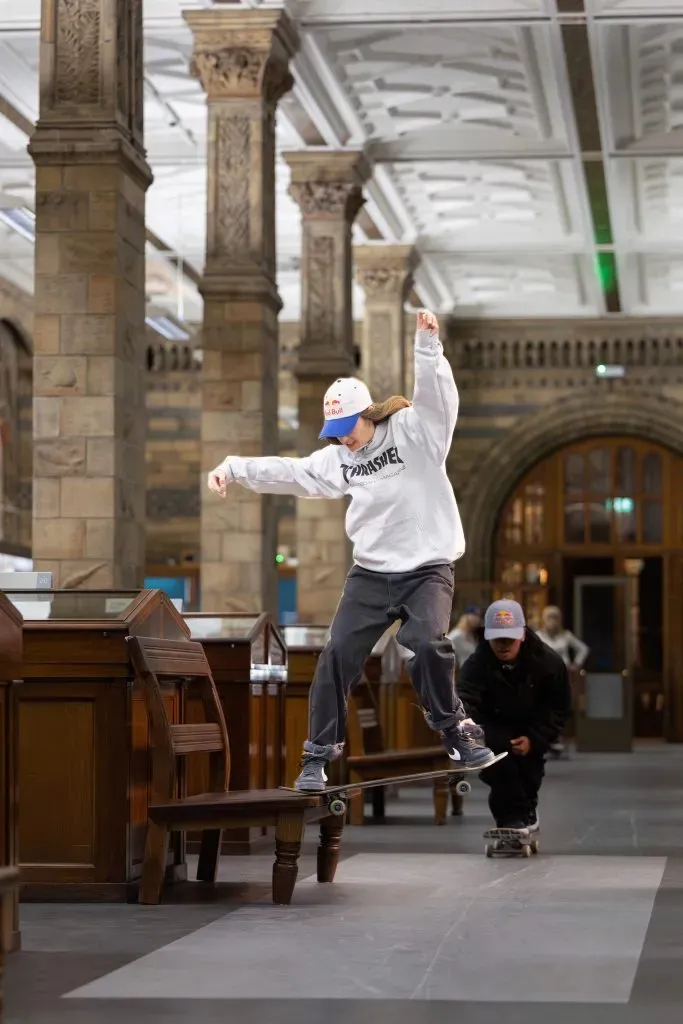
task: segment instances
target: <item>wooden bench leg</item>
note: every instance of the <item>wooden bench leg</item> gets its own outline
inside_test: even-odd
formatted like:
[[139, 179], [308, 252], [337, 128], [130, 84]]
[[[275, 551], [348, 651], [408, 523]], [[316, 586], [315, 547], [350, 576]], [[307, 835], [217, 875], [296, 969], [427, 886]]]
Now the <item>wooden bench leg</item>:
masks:
[[349, 823], [353, 825], [363, 825], [365, 818], [365, 809], [364, 794], [362, 791], [349, 796], [348, 807], [348, 813]]
[[215, 883], [218, 874], [219, 858], [222, 835], [222, 829], [206, 829], [202, 833], [197, 871], [197, 881]]
[[298, 872], [298, 861], [304, 829], [304, 821], [303, 814], [290, 814], [281, 815], [277, 821], [275, 834], [276, 852], [276, 858], [273, 868], [272, 891], [273, 902], [282, 905], [288, 905], [291, 901]]
[[449, 798], [449, 789], [447, 779], [435, 779], [433, 787], [433, 797], [435, 820], [436, 825], [444, 825], [446, 821]]
[[319, 883], [331, 883], [334, 879], [339, 859], [341, 838], [343, 831], [343, 821], [336, 817], [331, 816], [323, 819], [320, 824], [320, 842], [317, 853], [317, 879]]
[[165, 826], [148, 821], [146, 842], [138, 901], [143, 904], [155, 905], [159, 903], [165, 874], [169, 843], [169, 829]]

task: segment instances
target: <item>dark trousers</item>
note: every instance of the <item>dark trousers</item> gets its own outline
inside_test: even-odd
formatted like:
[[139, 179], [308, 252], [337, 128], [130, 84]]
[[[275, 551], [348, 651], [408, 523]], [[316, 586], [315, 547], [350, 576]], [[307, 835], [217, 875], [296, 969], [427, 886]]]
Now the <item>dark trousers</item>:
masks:
[[497, 723], [483, 723], [487, 744], [496, 754], [508, 750], [508, 756], [482, 772], [480, 778], [490, 787], [489, 807], [497, 827], [508, 827], [517, 821], [526, 825], [537, 808], [539, 792], [545, 772], [544, 756], [531, 750], [526, 756], [514, 755], [509, 740], [525, 733], [522, 728], [515, 730]]
[[429, 725], [436, 730], [448, 729], [467, 716], [456, 694], [454, 680], [455, 657], [452, 645], [446, 636], [451, 614], [453, 594], [453, 571], [449, 564], [426, 566], [411, 572], [390, 574], [376, 573], [355, 565], [350, 572], [330, 629], [330, 637], [319, 658], [310, 694], [309, 742], [320, 748], [325, 746], [328, 756], [336, 756], [345, 740], [348, 694], [361, 678], [366, 659], [386, 629], [399, 618], [402, 623], [395, 639], [414, 654], [406, 666]]

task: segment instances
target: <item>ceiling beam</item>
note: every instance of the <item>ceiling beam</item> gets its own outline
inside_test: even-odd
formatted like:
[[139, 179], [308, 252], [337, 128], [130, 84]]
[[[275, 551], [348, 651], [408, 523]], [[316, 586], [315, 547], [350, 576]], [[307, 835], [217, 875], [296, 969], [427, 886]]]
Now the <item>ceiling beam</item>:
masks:
[[466, 161], [519, 159], [544, 161], [553, 160], [571, 160], [573, 154], [566, 144], [555, 140], [532, 140], [512, 136], [503, 142], [482, 137], [481, 133], [464, 131], [460, 128], [451, 135], [444, 126], [411, 133], [396, 140], [369, 143], [368, 154], [374, 164], [417, 163], [448, 161]]
[[596, 95], [595, 75], [591, 53], [588, 22], [584, 0], [558, 0], [558, 14], [572, 14], [571, 19], [560, 20], [556, 27], [560, 37], [573, 111], [573, 117], [592, 225], [595, 265], [606, 312], [612, 314], [622, 313], [622, 308], [617, 261], [615, 252], [604, 159], [605, 146], [602, 137]]
[[543, 10], [527, 12], [520, 16], [520, 9], [511, 3], [506, 10], [498, 4], [486, 11], [486, 0], [479, 0], [474, 4], [468, 0], [388, 0], [332, 0], [294, 0], [290, 7], [299, 24], [305, 27], [322, 27], [327, 28], [352, 24], [366, 26], [401, 24], [427, 23], [437, 28], [441, 24], [492, 24], [509, 22], [535, 24], [549, 20], [550, 14]]

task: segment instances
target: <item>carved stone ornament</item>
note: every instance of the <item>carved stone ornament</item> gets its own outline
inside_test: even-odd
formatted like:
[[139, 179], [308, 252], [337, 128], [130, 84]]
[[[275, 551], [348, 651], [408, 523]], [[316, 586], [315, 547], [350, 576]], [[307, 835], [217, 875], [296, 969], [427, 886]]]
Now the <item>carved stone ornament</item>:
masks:
[[304, 216], [311, 217], [344, 217], [349, 223], [353, 222], [364, 203], [362, 189], [358, 184], [337, 182], [303, 182], [290, 184], [289, 193], [298, 204]]
[[309, 260], [308, 301], [305, 313], [306, 329], [305, 334], [306, 340], [325, 343], [329, 346], [334, 337], [334, 297], [335, 283], [334, 240], [327, 236], [310, 238], [309, 247]]
[[101, 101], [100, 44], [100, 0], [57, 0], [54, 12], [56, 23], [54, 36], [55, 56], [54, 98], [55, 105], [66, 104], [94, 105]]
[[262, 98], [269, 104], [274, 105], [294, 84], [286, 62], [274, 59], [268, 51], [236, 46], [212, 49], [197, 49], [193, 55], [190, 66], [190, 75], [199, 78], [209, 99]]
[[356, 275], [358, 282], [363, 288], [369, 299], [401, 297], [408, 285], [409, 276], [403, 268], [388, 266], [378, 266], [365, 268], [356, 267]]

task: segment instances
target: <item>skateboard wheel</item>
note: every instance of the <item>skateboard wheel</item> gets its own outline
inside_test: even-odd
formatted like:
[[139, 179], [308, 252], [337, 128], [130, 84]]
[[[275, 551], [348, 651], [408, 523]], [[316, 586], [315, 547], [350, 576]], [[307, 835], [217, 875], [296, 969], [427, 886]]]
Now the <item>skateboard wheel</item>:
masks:
[[346, 810], [346, 804], [344, 800], [337, 798], [330, 800], [329, 807], [330, 813], [335, 816], [341, 816], [345, 814]]
[[486, 843], [485, 848], [485, 854], [487, 858], [492, 858], [493, 856], [493, 849], [491, 845]]
[[456, 783], [455, 788], [456, 793], [461, 796], [465, 796], [471, 793], [471, 786], [469, 782], [465, 780], [461, 780]]
[[531, 849], [533, 854], [538, 854], [540, 849], [538, 841], [534, 841], [531, 845]]
[[521, 847], [522, 857], [529, 858], [532, 854], [532, 850], [530, 846], [526, 845]]

